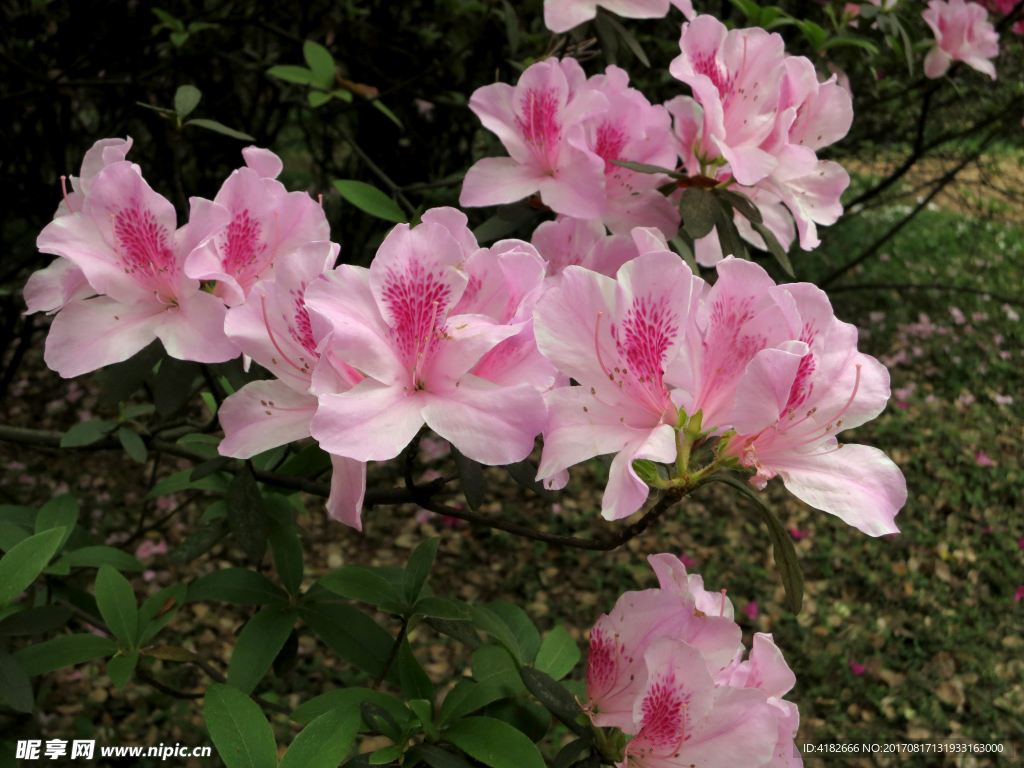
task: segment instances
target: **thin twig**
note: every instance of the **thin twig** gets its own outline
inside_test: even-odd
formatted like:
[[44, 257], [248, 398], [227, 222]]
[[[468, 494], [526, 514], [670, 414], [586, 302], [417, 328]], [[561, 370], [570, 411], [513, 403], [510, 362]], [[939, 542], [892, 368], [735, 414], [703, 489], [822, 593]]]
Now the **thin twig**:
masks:
[[407, 628], [407, 621], [403, 616], [400, 630], [390, 650], [389, 654], [381, 671], [374, 683], [373, 687], [374, 691], [378, 689], [387, 675], [396, 658], [402, 643], [405, 639]]
[[144, 671], [137, 668], [135, 673], [139, 680], [163, 693], [176, 698], [191, 700], [203, 698], [205, 696], [205, 692], [190, 693], [177, 690], [164, 685]]
[[416, 209], [403, 193], [402, 188], [393, 181], [362, 149], [356, 142], [354, 137], [344, 124], [338, 123], [336, 127], [343, 138], [366, 165], [391, 191], [407, 210], [410, 216], [415, 214]]

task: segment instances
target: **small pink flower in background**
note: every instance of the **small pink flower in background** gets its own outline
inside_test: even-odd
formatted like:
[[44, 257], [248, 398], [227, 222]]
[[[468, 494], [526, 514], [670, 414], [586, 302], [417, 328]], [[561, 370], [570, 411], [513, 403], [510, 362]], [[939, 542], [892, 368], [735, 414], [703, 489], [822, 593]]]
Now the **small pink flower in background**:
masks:
[[758, 617], [759, 613], [759, 608], [756, 599], [751, 599], [742, 610], [745, 615], [751, 620], [755, 622]]
[[623, 18], [664, 18], [669, 12], [670, 6], [674, 5], [682, 11], [687, 18], [693, 18], [694, 14], [691, 0], [634, 0], [544, 0], [544, 20], [548, 29], [556, 33], [564, 33], [596, 17], [599, 6]]
[[109, 546], [124, 543], [130, 538], [130, 534], [126, 531], [122, 531], [120, 532], [116, 532], [108, 536], [104, 543]]
[[871, 323], [876, 324], [882, 323], [886, 317], [886, 313], [882, 311], [874, 311], [869, 313], [869, 318]]
[[950, 307], [950, 313], [953, 318], [955, 323], [959, 325], [966, 323], [966, 318], [963, 312], [959, 308], [955, 307]]
[[450, 444], [446, 441], [430, 437], [426, 437], [421, 440], [421, 457], [423, 461], [429, 463], [447, 457], [450, 453]]
[[144, 559], [156, 555], [161, 555], [166, 554], [168, 550], [166, 542], [161, 538], [157, 543], [150, 539], [147, 539], [136, 549], [135, 556], [140, 559]]
[[1012, 358], [1012, 353], [1004, 350], [999, 352], [999, 355], [1002, 360], [1007, 361]]
[[1016, 590], [1015, 595], [1015, 601], [1018, 602], [1024, 601], [1024, 585], [1019, 585]]
[[1019, 549], [1023, 551], [1024, 551], [1024, 536], [1017, 541], [1018, 550]]
[[900, 401], [909, 401], [917, 389], [917, 383], [911, 382], [906, 387], [898, 388], [893, 391], [893, 395]]
[[997, 404], [1002, 405], [1010, 405], [1014, 403], [1014, 399], [1013, 396], [1007, 395], [994, 394], [992, 398]]
[[511, 203], [539, 192], [545, 204], [557, 212], [580, 218], [591, 219], [600, 216], [606, 207], [603, 159], [587, 148], [581, 121], [608, 109], [608, 99], [596, 91], [582, 88], [586, 77], [579, 63], [571, 58], [560, 60], [552, 58], [532, 65], [522, 73], [516, 86], [497, 83], [476, 89], [470, 100], [470, 107], [486, 128], [497, 134], [510, 156], [485, 158], [473, 165], [466, 174], [459, 205], [473, 207]]
[[69, 487], [66, 482], [62, 482], [53, 488], [52, 493], [53, 497], [59, 496], [65, 494], [69, 492]]
[[157, 576], [157, 572], [153, 570], [145, 570], [142, 575], [144, 580], [147, 582], [153, 581]]
[[855, 675], [860, 676], [864, 675], [866, 671], [866, 667], [856, 662], [852, 658], [847, 660], [850, 668]]
[[20, 483], [27, 485], [35, 485], [37, 481], [35, 478], [26, 474], [22, 474], [18, 479]]
[[962, 0], [930, 0], [928, 9], [921, 14], [935, 35], [935, 45], [928, 54], [924, 63], [925, 75], [930, 78], [943, 77], [953, 60], [963, 61], [976, 70], [996, 79], [996, 69], [990, 60], [999, 55], [999, 35], [988, 19], [988, 12], [979, 4]]
[[982, 466], [987, 467], [994, 466], [994, 462], [982, 451], [979, 450], [975, 456], [975, 461], [978, 466]]
[[435, 115], [434, 117], [435, 104], [431, 102], [417, 98], [413, 100], [413, 101], [419, 115], [429, 122], [433, 122]]
[[96, 495], [96, 503], [105, 503], [110, 501], [110, 496], [109, 492], [102, 492]]
[[1002, 308], [1006, 314], [1008, 319], [1012, 321], [1020, 321], [1020, 315], [1008, 304], [1004, 304]]
[[68, 386], [65, 397], [68, 403], [75, 404], [86, 392], [80, 387], [76, 381], [71, 381]]
[[173, 495], [168, 496], [163, 496], [157, 499], [156, 505], [159, 510], [165, 511], [169, 511], [177, 506], [177, 498]]
[[17, 471], [24, 470], [28, 467], [24, 463], [17, 461], [12, 461], [7, 464], [7, 469], [11, 471]]
[[810, 533], [796, 528], [791, 528], [788, 532], [794, 540], [798, 542], [810, 536]]
[[972, 313], [972, 320], [975, 322], [982, 322], [987, 320], [987, 313], [979, 311]]
[[[956, 402], [962, 407], [967, 407], [974, 403], [976, 399], [974, 395], [969, 392], [965, 392], [958, 397]], [[960, 363], [958, 358], [954, 358], [954, 362]]]
[[695, 567], [698, 563], [697, 561], [689, 557], [683, 553], [680, 553], [678, 557], [683, 566], [688, 569]]

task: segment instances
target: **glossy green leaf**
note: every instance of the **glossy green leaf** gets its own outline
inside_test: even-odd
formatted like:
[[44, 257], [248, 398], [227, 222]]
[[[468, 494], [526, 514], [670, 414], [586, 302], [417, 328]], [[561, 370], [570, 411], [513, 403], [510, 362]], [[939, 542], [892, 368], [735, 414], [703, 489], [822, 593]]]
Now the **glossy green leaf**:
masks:
[[118, 437], [121, 444], [128, 456], [138, 463], [143, 464], [146, 462], [148, 455], [146, 447], [143, 441], [137, 432], [126, 426], [121, 426], [118, 431]]
[[404, 750], [404, 746], [400, 744], [394, 744], [389, 746], [383, 747], [375, 751], [369, 756], [369, 765], [386, 765], [394, 762], [400, 758]]
[[481, 685], [494, 687], [503, 691], [505, 696], [517, 695], [525, 692], [525, 687], [521, 680], [515, 663], [507, 651], [503, 647], [492, 645], [485, 645], [475, 651], [472, 656], [471, 665], [474, 679]]
[[276, 606], [267, 606], [258, 611], [243, 628], [236, 641], [230, 660], [227, 678], [228, 684], [233, 686], [246, 693], [251, 693], [269, 669], [284, 645], [296, 622], [298, 615], [296, 611]]
[[332, 464], [331, 456], [315, 443], [290, 456], [277, 470], [277, 474], [285, 476], [315, 476], [331, 468]]
[[7, 552], [14, 548], [15, 546], [28, 538], [32, 535], [29, 530], [12, 522], [5, 520], [0, 520], [0, 550]]
[[323, 91], [311, 90], [307, 95], [308, 102], [312, 108], [317, 108], [322, 106], [331, 100], [331, 94]]
[[448, 598], [428, 597], [423, 597], [416, 604], [414, 610], [417, 614], [438, 619], [444, 619], [452, 621], [467, 621], [471, 619], [471, 612], [468, 605], [460, 601]]
[[369, 184], [353, 180], [337, 180], [333, 184], [345, 200], [369, 214], [388, 221], [399, 223], [404, 223], [408, 219], [397, 204], [380, 190]]
[[687, 175], [671, 169], [658, 166], [634, 161], [616, 160], [609, 161], [614, 165], [620, 166], [644, 174], [660, 174], [667, 175], [675, 179], [686, 179]]
[[364, 566], [345, 566], [327, 573], [318, 582], [329, 590], [348, 599], [379, 605], [385, 603], [403, 603], [403, 597], [393, 584], [377, 571]]
[[459, 477], [460, 487], [471, 509], [477, 511], [485, 499], [487, 491], [487, 483], [482, 466], [477, 462], [465, 456], [452, 444], [451, 455], [454, 460]]
[[0, 608], [6, 607], [10, 603], [36, 579], [52, 558], [65, 537], [65, 529], [60, 527], [51, 529], [27, 538], [10, 549], [0, 560]]
[[341, 709], [359, 714], [361, 703], [370, 702], [387, 711], [396, 721], [405, 722], [411, 717], [403, 702], [394, 696], [370, 688], [350, 687], [333, 690], [307, 701], [292, 712], [291, 719], [300, 723], [309, 723], [329, 711]]
[[588, 748], [589, 744], [587, 740], [582, 739], [578, 739], [567, 744], [559, 750], [551, 764], [551, 768], [568, 768], [578, 761], [584, 751]]
[[511, 631], [518, 646], [522, 663], [527, 664], [532, 663], [536, 657], [541, 644], [539, 632], [536, 627], [524, 611], [515, 604], [504, 601], [498, 601], [488, 604], [487, 608], [500, 618]]
[[520, 671], [521, 680], [530, 693], [539, 701], [542, 706], [561, 720], [564, 725], [581, 737], [589, 739], [591, 734], [588, 728], [579, 724], [578, 719], [583, 713], [577, 701], [569, 691], [550, 676], [538, 669], [524, 666]]
[[529, 459], [504, 466], [515, 482], [540, 496], [547, 501], [554, 503], [558, 500], [557, 494], [544, 486], [543, 481], [536, 480], [537, 468]]
[[222, 134], [236, 139], [255, 142], [255, 138], [248, 134], [228, 127], [216, 121], [207, 119], [193, 119], [183, 124], [186, 126], [196, 126]]
[[478, 710], [499, 699], [504, 698], [510, 694], [510, 689], [502, 684], [488, 683], [480, 683], [464, 679], [458, 681], [454, 687], [447, 693], [440, 708], [437, 721], [438, 727], [442, 728], [447, 724]]
[[413, 604], [419, 597], [428, 577], [433, 564], [440, 541], [440, 537], [433, 537], [422, 542], [413, 550], [406, 565], [404, 583], [406, 601]]
[[292, 519], [294, 512], [290, 502], [278, 494], [271, 494], [265, 499], [270, 516], [268, 537], [274, 560], [274, 566], [280, 580], [289, 593], [297, 595], [300, 589], [304, 573], [303, 550], [301, 542], [296, 532], [296, 527]]
[[182, 85], [177, 89], [174, 99], [174, 107], [177, 114], [180, 118], [185, 118], [194, 110], [201, 100], [202, 94], [200, 90], [194, 86], [190, 85]]
[[130, 679], [137, 665], [139, 656], [136, 650], [124, 655], [120, 654], [116, 655], [107, 662], [106, 671], [112, 682], [118, 690], [122, 690]]
[[[384, 667], [394, 641], [393, 637], [363, 612], [349, 606], [324, 603], [300, 608], [300, 617], [343, 660], [374, 677], [378, 676]], [[397, 672], [392, 664], [387, 679], [397, 681]]]
[[361, 722], [361, 715], [358, 709], [344, 708], [337, 708], [326, 712], [314, 719], [298, 734], [281, 759], [279, 768], [336, 768], [349, 753]]
[[515, 661], [517, 666], [523, 663], [522, 656], [515, 634], [501, 618], [487, 607], [481, 606], [472, 606], [471, 611], [472, 620], [475, 626], [489, 634], [502, 645], [503, 645]]
[[422, 743], [412, 748], [408, 754], [410, 758], [419, 758], [431, 768], [474, 768], [464, 758], [433, 745]]
[[628, 31], [614, 15], [610, 14], [604, 14], [607, 20], [615, 30], [628, 47], [640, 61], [645, 66], [649, 68], [651, 65], [649, 60], [641, 46], [632, 33]]
[[204, 712], [207, 728], [220, 756], [228, 768], [277, 768], [277, 746], [273, 730], [257, 704], [246, 695], [231, 686], [210, 682], [204, 698]]
[[258, 567], [262, 562], [266, 548], [269, 519], [261, 492], [251, 471], [246, 465], [235, 477], [229, 486], [226, 499], [228, 523], [232, 534], [244, 551], [252, 564]]
[[289, 82], [302, 85], [311, 85], [314, 81], [314, 75], [312, 71], [304, 67], [287, 65], [279, 65], [270, 68], [266, 74], [273, 77]]
[[89, 633], [64, 635], [27, 647], [12, 654], [30, 676], [43, 674], [98, 658], [112, 655], [118, 651], [118, 645], [112, 640]]
[[791, 277], [795, 277], [793, 267], [787, 252], [781, 245], [775, 235], [766, 225], [759, 223], [751, 222], [752, 227], [761, 235], [771, 253], [776, 259], [785, 272]]
[[149, 643], [152, 638], [171, 621], [186, 601], [187, 593], [187, 587], [183, 584], [176, 584], [158, 591], [150, 596], [143, 604], [139, 610], [140, 646], [144, 646]]
[[71, 427], [61, 438], [60, 447], [65, 448], [88, 446], [98, 441], [117, 426], [114, 422], [95, 420], [78, 423]]
[[579, 661], [581, 656], [579, 648], [564, 625], [558, 625], [550, 632], [541, 645], [535, 661], [535, 668], [549, 675], [555, 680], [559, 680], [570, 672]]
[[685, 231], [692, 239], [696, 240], [707, 236], [715, 226], [721, 213], [721, 206], [717, 199], [707, 190], [690, 187], [683, 190], [679, 205]]
[[198, 527], [190, 533], [184, 542], [170, 552], [169, 557], [172, 561], [180, 563], [189, 563], [212, 549], [222, 539], [228, 534], [228, 526], [226, 517]]
[[73, 494], [65, 493], [52, 499], [42, 506], [36, 516], [35, 533], [39, 533], [52, 528], [61, 527], [65, 529], [64, 536], [58, 547], [58, 551], [64, 548], [74, 529], [79, 516], [79, 505]]
[[197, 481], [191, 481], [191, 475], [194, 469], [186, 469], [178, 472], [158, 482], [151, 491], [147, 494], [147, 498], [155, 498], [176, 493], [185, 490], [204, 490], [222, 493], [227, 491], [232, 476], [225, 472], [216, 472]]
[[383, 114], [396, 125], [399, 129], [404, 130], [404, 126], [401, 121], [393, 111], [377, 98], [371, 101], [372, 106]]
[[288, 599], [287, 593], [259, 572], [243, 568], [226, 568], [208, 574], [189, 585], [187, 600], [191, 602], [213, 600], [248, 605], [263, 605], [276, 602], [285, 603]]
[[[227, 465], [231, 463], [234, 459], [226, 456], [214, 455], [209, 459], [195, 466], [191, 471], [189, 478], [190, 482], [195, 483], [222, 469]], [[213, 447], [213, 454], [217, 450]]]
[[544, 760], [536, 745], [525, 735], [506, 723], [487, 717], [473, 717], [458, 721], [445, 730], [442, 737], [465, 752], [471, 757], [493, 768], [546, 768]]
[[397, 660], [400, 681], [403, 693], [407, 700], [422, 699], [433, 702], [434, 698], [434, 686], [421, 665], [415, 656], [409, 643], [405, 640], [400, 647]]
[[0, 635], [13, 636], [24, 636], [42, 634], [64, 627], [73, 614], [70, 609], [56, 606], [40, 606], [40, 607], [17, 611], [5, 616], [0, 622]]
[[62, 559], [66, 560], [71, 567], [87, 567], [98, 568], [104, 565], [109, 565], [121, 571], [141, 571], [145, 568], [137, 558], [130, 554], [110, 546], [100, 545], [84, 547], [67, 552]]
[[128, 580], [110, 565], [104, 565], [99, 568], [95, 584], [95, 596], [102, 618], [124, 648], [136, 648], [138, 633], [138, 608], [133, 588]]

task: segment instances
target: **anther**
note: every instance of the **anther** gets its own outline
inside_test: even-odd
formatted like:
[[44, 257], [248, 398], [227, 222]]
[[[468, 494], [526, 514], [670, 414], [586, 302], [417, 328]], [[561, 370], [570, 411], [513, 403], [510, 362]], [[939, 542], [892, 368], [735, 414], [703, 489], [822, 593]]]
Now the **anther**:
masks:
[[62, 191], [64, 199], [70, 213], [75, 213], [71, 206], [69, 198], [66, 189], [66, 176], [62, 175], [60, 177], [61, 181]]

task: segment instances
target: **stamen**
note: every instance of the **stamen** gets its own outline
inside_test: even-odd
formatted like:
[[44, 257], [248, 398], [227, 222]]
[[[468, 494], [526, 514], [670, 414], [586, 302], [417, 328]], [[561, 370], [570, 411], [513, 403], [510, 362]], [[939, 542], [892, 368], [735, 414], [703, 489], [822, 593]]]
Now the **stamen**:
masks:
[[322, 209], [323, 205], [323, 194], [318, 194], [318, 201]]
[[724, 616], [724, 614], [726, 603], [726, 595], [727, 591], [724, 587], [721, 591], [721, 597], [722, 595], [721, 603], [720, 616]]
[[62, 175], [60, 177], [62, 189], [64, 200], [67, 206], [70, 213], [76, 213], [71, 206], [69, 198], [66, 189], [66, 176]]
[[306, 371], [289, 359], [277, 342], [270, 325], [266, 305], [266, 295], [261, 293], [261, 300], [264, 322], [269, 336], [272, 343], [284, 360], [301, 373], [306, 373]]
[[595, 348], [599, 364], [604, 374], [608, 376], [610, 380], [614, 381], [614, 376], [608, 369], [603, 362], [600, 346], [599, 335], [600, 322], [603, 315], [603, 311], [599, 311], [597, 314], [597, 322], [595, 328]]

